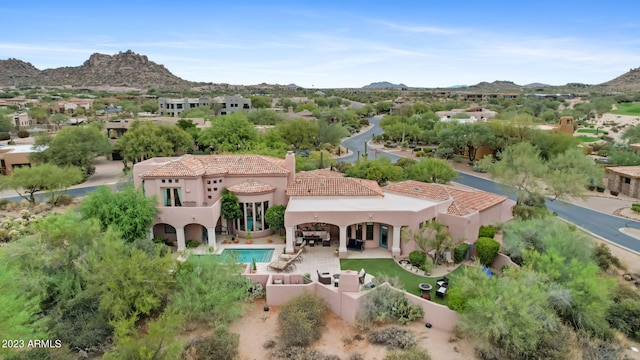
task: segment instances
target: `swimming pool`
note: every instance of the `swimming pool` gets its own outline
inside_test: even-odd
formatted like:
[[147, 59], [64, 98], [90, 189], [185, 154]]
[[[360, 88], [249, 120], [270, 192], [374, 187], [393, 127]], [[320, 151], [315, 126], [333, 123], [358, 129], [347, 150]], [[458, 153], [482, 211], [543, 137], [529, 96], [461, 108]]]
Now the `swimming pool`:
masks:
[[273, 248], [257, 248], [255, 249], [224, 249], [220, 256], [227, 257], [238, 256], [238, 261], [244, 263], [251, 263], [254, 258], [256, 262], [270, 262], [273, 254], [274, 250]]

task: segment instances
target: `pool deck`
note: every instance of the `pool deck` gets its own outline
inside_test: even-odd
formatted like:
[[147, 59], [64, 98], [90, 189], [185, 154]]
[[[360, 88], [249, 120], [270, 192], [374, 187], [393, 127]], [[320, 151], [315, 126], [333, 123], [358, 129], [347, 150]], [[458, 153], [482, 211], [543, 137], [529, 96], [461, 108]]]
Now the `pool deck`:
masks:
[[[242, 249], [273, 248], [274, 252], [269, 262], [256, 262], [257, 273], [268, 273], [275, 274], [280, 272], [268, 268], [269, 263], [278, 259], [279, 255], [282, 254], [285, 247], [281, 236], [277, 235], [272, 235], [268, 237], [258, 238], [252, 239], [252, 244], [246, 244], [244, 239], [240, 239], [239, 243], [223, 244], [222, 241], [231, 236], [226, 235], [220, 235], [217, 240], [217, 250], [211, 253], [208, 245], [202, 245], [197, 248], [187, 250], [186, 254], [175, 254], [178, 260], [183, 261], [191, 254], [199, 254], [203, 255], [210, 254], [221, 254], [224, 249]], [[327, 247], [321, 246], [307, 246], [302, 254], [303, 260], [294, 262], [295, 267], [288, 273], [303, 274], [309, 273], [312, 279], [317, 280], [317, 271], [335, 274], [340, 273], [340, 259], [336, 256], [335, 251], [338, 247], [338, 240], [332, 240], [331, 246]], [[378, 258], [392, 258], [391, 252], [386, 249], [380, 248], [371, 248], [361, 251], [348, 250], [348, 258], [355, 259]], [[454, 270], [456, 266], [449, 267], [441, 265], [431, 273], [431, 277], [442, 276]], [[367, 274], [366, 282], [371, 280], [371, 276]], [[268, 242], [269, 237], [273, 242]], [[408, 271], [413, 272], [409, 269], [404, 268]], [[358, 271], [361, 269], [350, 269]]]

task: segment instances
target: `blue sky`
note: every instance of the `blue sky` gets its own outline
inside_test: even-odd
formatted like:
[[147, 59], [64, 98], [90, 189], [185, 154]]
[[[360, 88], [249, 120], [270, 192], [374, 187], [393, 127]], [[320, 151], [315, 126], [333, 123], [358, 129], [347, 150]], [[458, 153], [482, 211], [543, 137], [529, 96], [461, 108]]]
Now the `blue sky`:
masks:
[[536, 82], [558, 85], [573, 82], [595, 84], [610, 80], [640, 65], [640, 2], [632, 0], [602, 2], [588, 1], [382, 1], [290, 1], [195, 2], [187, 1], [156, 1], [151, 3], [115, 1], [13, 1], [0, 5], [4, 34], [0, 39], [0, 59], [15, 58], [30, 62], [39, 69], [66, 66], [79, 66], [94, 52], [112, 54], [130, 49], [166, 66], [174, 74], [187, 80], [248, 85], [263, 83], [294, 84], [310, 88], [360, 87], [375, 81], [389, 81], [415, 87], [445, 87], [460, 84], [472, 85], [482, 81], [508, 80], [521, 84]]

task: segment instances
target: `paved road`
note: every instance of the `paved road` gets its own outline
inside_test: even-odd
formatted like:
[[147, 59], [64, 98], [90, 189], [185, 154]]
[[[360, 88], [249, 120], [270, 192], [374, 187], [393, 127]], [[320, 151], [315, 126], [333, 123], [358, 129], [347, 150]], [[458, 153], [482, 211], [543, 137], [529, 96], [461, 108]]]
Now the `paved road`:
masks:
[[[94, 186], [90, 186], [68, 189], [66, 193], [74, 197], [79, 197], [83, 196], [87, 193], [95, 190], [99, 187], [105, 185], [98, 185]], [[38, 202], [42, 202], [49, 198], [45, 193], [40, 194], [36, 193], [35, 196]], [[18, 202], [25, 200], [21, 197], [16, 195], [17, 196], [5, 197], [5, 198], [11, 201]], [[116, 186], [111, 184], [110, 184], [107, 186]]]
[[[617, 229], [626, 227], [640, 229], [640, 222], [603, 213], [558, 200], [553, 201], [547, 200], [546, 204], [549, 209], [557, 213], [559, 217], [577, 225], [598, 236], [634, 252], [640, 254], [640, 240], [622, 233]], [[350, 162], [355, 162], [358, 151], [363, 155], [365, 142], [371, 140], [372, 136], [383, 132], [379, 125], [381, 117], [375, 117], [368, 120], [374, 126], [367, 131], [344, 141], [342, 145], [355, 153], [341, 159]], [[459, 172], [455, 182], [489, 192], [510, 196], [514, 200], [515, 196], [510, 194], [504, 186], [490, 180]], [[384, 152], [380, 152], [374, 156], [384, 156], [395, 162], [402, 157], [397, 155]], [[369, 151], [369, 157], [373, 159], [374, 153]]]

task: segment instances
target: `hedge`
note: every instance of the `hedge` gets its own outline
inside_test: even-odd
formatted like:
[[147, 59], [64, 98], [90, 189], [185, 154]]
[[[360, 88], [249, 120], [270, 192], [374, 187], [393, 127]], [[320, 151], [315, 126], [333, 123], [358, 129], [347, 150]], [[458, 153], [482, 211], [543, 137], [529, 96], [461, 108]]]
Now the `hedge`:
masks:
[[412, 265], [417, 267], [420, 268], [425, 264], [426, 259], [426, 255], [423, 251], [419, 250], [414, 250], [416, 251], [412, 251], [409, 255], [409, 260]]
[[454, 252], [454, 260], [457, 264], [465, 260], [467, 253], [468, 253], [469, 245], [465, 243], [463, 243], [455, 247]]
[[487, 225], [489, 226], [480, 226], [479, 231], [478, 237], [486, 237], [491, 238], [493, 239], [495, 237], [496, 231], [495, 227], [491, 225]]
[[476, 249], [478, 258], [481, 264], [486, 266], [490, 266], [497, 255], [500, 248], [500, 244], [493, 239], [486, 237], [479, 237], [476, 243]]

